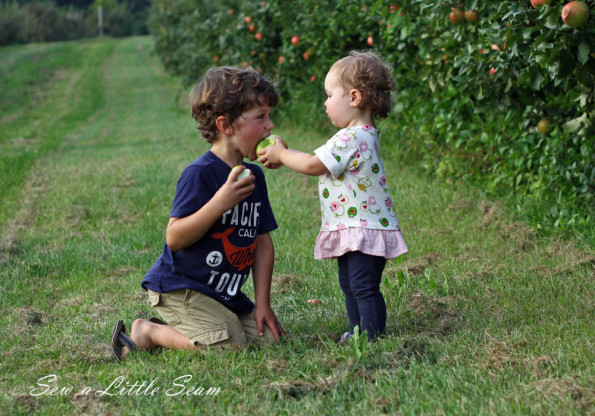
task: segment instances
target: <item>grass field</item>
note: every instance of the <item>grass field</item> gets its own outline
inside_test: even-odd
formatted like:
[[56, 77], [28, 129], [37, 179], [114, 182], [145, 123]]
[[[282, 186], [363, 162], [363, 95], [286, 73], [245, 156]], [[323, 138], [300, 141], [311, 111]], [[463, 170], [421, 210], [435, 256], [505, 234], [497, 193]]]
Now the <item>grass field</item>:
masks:
[[[595, 254], [580, 238], [542, 237], [512, 217], [499, 201], [489, 201], [476, 191], [427, 179], [413, 166], [400, 166], [387, 138], [383, 152], [390, 187], [410, 253], [404, 260], [388, 262], [382, 286], [388, 305], [388, 336], [376, 343], [335, 344], [347, 323], [334, 261], [313, 261], [313, 245], [320, 225], [315, 178], [302, 177], [285, 168], [266, 172], [272, 204], [280, 228], [272, 233], [276, 248], [272, 304], [288, 333], [282, 343], [271, 347], [249, 346], [246, 350], [204, 354], [161, 350], [136, 354], [122, 364], [112, 360], [108, 345], [115, 320], [154, 316], [139, 282], [160, 252], [176, 182], [182, 169], [208, 148], [181, 103], [188, 92], [163, 72], [147, 37], [1, 48], [0, 187], [0, 414], [110, 414], [119, 415], [230, 414], [294, 415], [469, 414], [586, 415], [595, 413]], [[288, 120], [277, 120], [277, 132], [296, 148], [309, 152], [324, 142], [329, 134], [297, 128]], [[322, 299], [323, 306], [306, 303], [309, 298]]]

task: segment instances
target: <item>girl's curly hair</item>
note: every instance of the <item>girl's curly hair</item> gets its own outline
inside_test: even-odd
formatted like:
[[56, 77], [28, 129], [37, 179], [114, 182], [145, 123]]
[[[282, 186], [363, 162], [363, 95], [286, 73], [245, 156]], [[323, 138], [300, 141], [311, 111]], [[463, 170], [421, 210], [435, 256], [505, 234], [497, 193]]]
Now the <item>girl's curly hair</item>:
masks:
[[382, 60], [379, 55], [369, 51], [352, 51], [349, 55], [341, 59], [334, 63], [330, 70], [337, 70], [338, 78], [340, 83], [346, 91], [353, 89], [359, 90], [362, 95], [362, 100], [358, 108], [363, 109], [369, 105], [374, 116], [381, 118], [387, 117], [393, 105], [391, 92], [396, 89], [395, 83], [391, 76], [392, 71], [389, 65]]
[[197, 121], [199, 130], [206, 141], [212, 144], [216, 139], [219, 132], [215, 122], [220, 115], [226, 117], [230, 125], [243, 113], [258, 105], [276, 106], [278, 102], [278, 94], [273, 83], [261, 76], [257, 71], [250, 68], [244, 69], [229, 67], [215, 67], [209, 69], [201, 80], [193, 89], [190, 95], [191, 113], [193, 118]]

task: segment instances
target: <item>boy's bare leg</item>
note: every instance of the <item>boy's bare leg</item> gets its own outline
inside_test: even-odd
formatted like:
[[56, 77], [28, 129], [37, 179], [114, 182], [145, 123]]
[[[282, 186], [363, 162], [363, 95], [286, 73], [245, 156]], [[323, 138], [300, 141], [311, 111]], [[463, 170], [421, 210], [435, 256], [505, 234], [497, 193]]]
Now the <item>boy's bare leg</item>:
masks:
[[[138, 350], [149, 350], [158, 347], [177, 349], [186, 349], [190, 350], [199, 348], [192, 345], [187, 337], [171, 326], [159, 324], [143, 319], [137, 319], [132, 324], [130, 332], [130, 338], [136, 343]], [[125, 358], [130, 352], [128, 348], [124, 347], [121, 358]]]

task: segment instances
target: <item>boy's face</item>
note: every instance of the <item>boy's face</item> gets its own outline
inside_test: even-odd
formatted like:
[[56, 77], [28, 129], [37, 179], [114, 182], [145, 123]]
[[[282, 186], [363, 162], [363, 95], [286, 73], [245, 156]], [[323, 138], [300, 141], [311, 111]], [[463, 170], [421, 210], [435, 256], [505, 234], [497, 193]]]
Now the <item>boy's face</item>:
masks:
[[267, 105], [258, 105], [245, 112], [233, 122], [234, 130], [236, 138], [236, 146], [243, 156], [247, 158], [253, 162], [257, 157], [255, 148], [258, 142], [269, 135], [274, 126], [270, 118], [271, 107]]

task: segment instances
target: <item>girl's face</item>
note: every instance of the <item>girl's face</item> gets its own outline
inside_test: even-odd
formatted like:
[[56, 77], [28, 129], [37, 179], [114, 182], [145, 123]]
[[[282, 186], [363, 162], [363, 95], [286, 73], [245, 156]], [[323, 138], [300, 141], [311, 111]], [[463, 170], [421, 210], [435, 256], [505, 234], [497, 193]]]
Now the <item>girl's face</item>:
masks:
[[325, 79], [325, 90], [327, 95], [327, 99], [324, 104], [325, 104], [327, 114], [334, 126], [341, 128], [343, 128], [351, 125], [360, 111], [352, 104], [352, 95], [343, 88], [339, 81], [337, 71], [331, 68]]
[[274, 126], [270, 118], [270, 113], [272, 108], [266, 105], [258, 105], [245, 112], [233, 123], [235, 135], [237, 137], [236, 146], [242, 155], [252, 161], [256, 159], [255, 147], [260, 140], [269, 135]]

